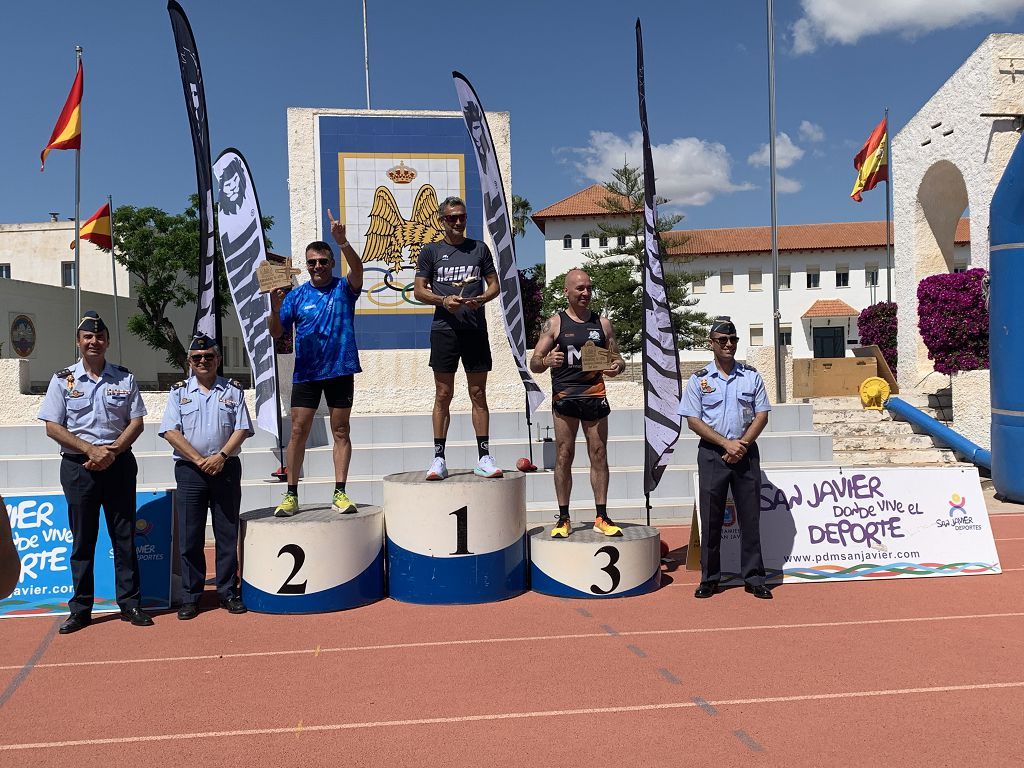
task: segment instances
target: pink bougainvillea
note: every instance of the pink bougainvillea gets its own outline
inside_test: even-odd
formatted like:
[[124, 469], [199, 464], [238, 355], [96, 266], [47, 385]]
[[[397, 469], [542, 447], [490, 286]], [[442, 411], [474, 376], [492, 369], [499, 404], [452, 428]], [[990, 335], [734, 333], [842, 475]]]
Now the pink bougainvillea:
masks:
[[983, 292], [983, 280], [987, 273], [984, 269], [976, 268], [957, 274], [940, 274], [923, 279], [918, 286], [918, 312], [920, 333], [938, 372], [948, 374], [957, 372], [989, 368], [989, 315]]

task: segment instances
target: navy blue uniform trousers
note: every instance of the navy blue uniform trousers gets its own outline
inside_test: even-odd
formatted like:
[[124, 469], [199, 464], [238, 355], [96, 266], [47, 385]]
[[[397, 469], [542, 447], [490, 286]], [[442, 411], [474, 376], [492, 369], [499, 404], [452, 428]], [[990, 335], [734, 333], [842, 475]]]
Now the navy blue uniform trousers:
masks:
[[699, 480], [699, 510], [702, 530], [701, 545], [702, 582], [717, 583], [721, 580], [720, 545], [727, 494], [731, 487], [741, 534], [741, 575], [744, 582], [750, 586], [764, 585], [765, 577], [760, 542], [760, 468], [759, 451], [756, 443], [750, 445], [743, 459], [731, 465], [723, 460], [724, 449], [710, 442], [701, 440], [698, 447], [697, 459]]
[[68, 605], [71, 612], [91, 612], [94, 601], [94, 563], [101, 506], [113, 550], [117, 603], [122, 610], [129, 610], [140, 605], [140, 581], [137, 554], [134, 542], [136, 515], [136, 487], [137, 463], [132, 453], [128, 451], [117, 456], [105, 471], [91, 471], [83, 466], [88, 457], [83, 454], [64, 454], [60, 468], [60, 480], [67, 502], [73, 541], [70, 559], [74, 593]]
[[175, 463], [176, 492], [182, 584], [183, 603], [197, 603], [203, 593], [206, 579], [205, 540], [207, 512], [211, 510], [216, 550], [216, 588], [220, 599], [239, 597], [237, 574], [238, 566], [237, 543], [241, 490], [240, 486], [241, 464], [237, 457], [229, 457], [219, 475], [207, 475], [191, 462], [180, 460]]

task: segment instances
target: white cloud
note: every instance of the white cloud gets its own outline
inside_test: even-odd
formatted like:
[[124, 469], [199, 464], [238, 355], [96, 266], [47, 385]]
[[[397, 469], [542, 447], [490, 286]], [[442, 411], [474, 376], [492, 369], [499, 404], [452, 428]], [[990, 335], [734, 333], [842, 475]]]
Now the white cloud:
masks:
[[[657, 176], [657, 190], [659, 195], [669, 199], [672, 207], [684, 205], [704, 206], [718, 195], [753, 189], [753, 185], [746, 183], [736, 184], [731, 179], [731, 158], [724, 145], [692, 137], [676, 138], [671, 143], [652, 146], [652, 157]], [[642, 134], [636, 131], [624, 138], [610, 132], [591, 131], [587, 147], [559, 150], [573, 156], [575, 169], [585, 178], [602, 184], [612, 178], [611, 170], [621, 167], [624, 159], [633, 167], [642, 167]]]
[[1009, 22], [1024, 8], [1024, 0], [856, 0], [801, 0], [804, 15], [791, 26], [793, 53], [800, 54], [811, 53], [822, 43], [854, 44], [862, 38], [875, 34], [895, 32], [910, 37], [942, 29], [988, 21]]
[[779, 194], [794, 194], [802, 190], [802, 183], [799, 181], [776, 173], [776, 189]]
[[799, 135], [802, 140], [810, 142], [822, 142], [825, 138], [825, 132], [821, 126], [804, 119], [799, 126]]
[[[804, 156], [804, 150], [793, 143], [788, 134], [782, 132], [776, 135], [776, 167], [783, 169], [791, 166]], [[770, 149], [766, 142], [755, 152], [748, 156], [747, 161], [751, 166], [768, 166], [770, 162]]]

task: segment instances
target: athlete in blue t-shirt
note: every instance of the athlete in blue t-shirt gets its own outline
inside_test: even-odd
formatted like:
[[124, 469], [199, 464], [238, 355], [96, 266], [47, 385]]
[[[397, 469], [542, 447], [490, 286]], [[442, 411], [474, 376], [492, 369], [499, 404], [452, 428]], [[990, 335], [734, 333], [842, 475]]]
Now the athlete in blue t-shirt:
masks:
[[354, 332], [355, 303], [361, 291], [363, 280], [363, 267], [360, 257], [346, 239], [346, 227], [328, 211], [332, 235], [339, 246], [348, 267], [348, 276], [337, 278], [333, 276], [334, 258], [330, 245], [322, 241], [311, 242], [305, 250], [310, 281], [289, 292], [279, 288], [271, 292], [271, 309], [268, 320], [270, 334], [277, 339], [289, 328], [295, 327], [295, 366], [291, 399], [291, 433], [286, 454], [288, 490], [275, 511], [276, 516], [292, 516], [298, 511], [298, 482], [304, 458], [305, 446], [321, 396], [325, 397], [329, 410], [334, 443], [333, 455], [336, 485], [333, 500], [333, 507], [343, 513], [356, 512], [356, 506], [346, 493], [346, 483], [352, 450], [350, 439], [350, 418], [354, 389], [354, 374], [361, 371]]

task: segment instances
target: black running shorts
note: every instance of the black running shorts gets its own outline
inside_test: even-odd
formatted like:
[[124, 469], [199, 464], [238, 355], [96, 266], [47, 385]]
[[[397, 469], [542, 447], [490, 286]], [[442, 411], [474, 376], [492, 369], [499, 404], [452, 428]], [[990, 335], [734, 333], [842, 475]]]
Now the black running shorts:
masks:
[[348, 409], [352, 407], [354, 396], [354, 375], [346, 375], [328, 379], [313, 381], [293, 383], [291, 398], [291, 407], [318, 409], [323, 395], [329, 408], [337, 408]]

